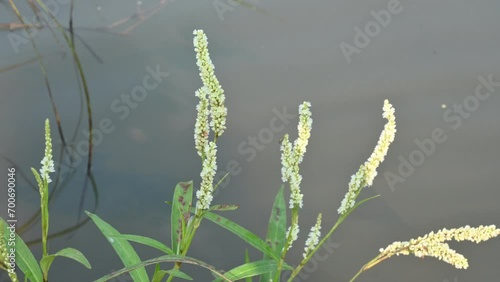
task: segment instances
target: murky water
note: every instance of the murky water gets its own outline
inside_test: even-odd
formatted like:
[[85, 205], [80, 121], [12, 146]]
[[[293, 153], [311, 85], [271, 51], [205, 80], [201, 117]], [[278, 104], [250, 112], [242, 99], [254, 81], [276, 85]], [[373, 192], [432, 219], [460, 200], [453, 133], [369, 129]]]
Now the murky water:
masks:
[[[279, 140], [286, 131], [295, 137], [297, 120], [282, 113], [296, 113], [298, 105], [305, 100], [311, 101], [314, 122], [311, 140], [301, 171], [303, 176], [304, 206], [300, 219], [301, 233], [289, 258], [291, 263], [299, 263], [307, 232], [319, 212], [323, 213], [323, 231], [328, 230], [337, 219], [336, 211], [346, 191], [350, 177], [370, 154], [383, 127], [382, 104], [387, 97], [395, 106], [398, 132], [373, 186], [363, 192], [363, 196], [382, 195], [357, 210], [330, 240], [334, 253], [310, 266], [300, 281], [348, 281], [362, 265], [375, 256], [380, 248], [394, 241], [410, 239], [443, 227], [473, 226], [500, 223], [500, 190], [498, 186], [500, 126], [500, 71], [498, 2], [370, 1], [355, 4], [336, 1], [262, 1], [256, 4], [264, 13], [222, 1], [173, 1], [126, 36], [77, 28], [77, 34], [103, 59], [101, 64], [79, 43], [78, 48], [90, 88], [94, 123], [102, 132], [102, 138], [96, 140], [93, 171], [99, 192], [99, 205], [96, 213], [122, 232], [148, 236], [169, 243], [170, 211], [164, 200], [170, 200], [176, 183], [192, 179], [198, 184], [201, 165], [192, 140], [197, 100], [193, 93], [201, 86], [192, 45], [192, 30], [200, 28], [206, 31], [217, 75], [226, 93], [228, 112], [228, 131], [220, 138], [218, 160], [221, 170], [236, 162], [242, 171], [232, 176], [215, 201], [219, 203], [240, 204], [240, 209], [226, 215], [264, 237], [271, 205], [281, 183]], [[50, 102], [38, 65], [33, 63], [11, 71], [0, 73], [0, 106], [1, 154], [16, 162], [28, 175], [29, 167], [38, 167], [43, 153], [43, 119], [51, 118], [56, 148], [60, 146]], [[470, 259], [470, 270], [460, 270], [431, 258], [398, 257], [390, 259], [361, 276], [357, 281], [496, 281], [500, 275], [499, 264], [500, 239], [478, 245], [465, 243], [451, 245]], [[51, 240], [50, 248], [53, 252], [67, 246], [78, 248], [88, 257], [94, 268], [90, 271], [71, 261], [57, 260], [51, 271], [51, 281], [90, 281], [121, 267], [120, 260], [92, 222], [70, 235]], [[70, 140], [77, 124], [82, 102], [69, 52], [64, 56], [48, 31], [40, 31], [35, 37], [44, 59], [65, 132]], [[226, 270], [243, 263], [245, 243], [209, 222], [204, 222], [191, 248], [190, 255]], [[85, 177], [86, 158], [84, 153], [75, 174], [51, 207], [51, 231], [55, 232], [75, 224]], [[95, 1], [75, 5], [75, 25], [81, 27], [104, 26], [135, 13], [135, 1]], [[1, 68], [32, 58], [34, 53], [29, 43], [12, 44], [5, 30], [0, 35]], [[18, 217], [28, 219], [38, 208], [38, 195], [19, 178]], [[149, 83], [156, 85], [133, 100], [127, 99], [151, 72], [158, 74]], [[86, 116], [72, 144], [84, 150]], [[193, 267], [185, 267], [196, 281], [208, 281], [210, 274]], [[161, 254], [154, 250], [137, 247], [144, 260]], [[0, 22], [15, 21], [11, 11], [1, 9]], [[60, 5], [59, 19], [67, 21], [68, 5]], [[87, 188], [85, 209], [93, 207], [92, 191]], [[36, 239], [37, 226], [25, 235], [25, 240]], [[158, 2], [149, 0], [140, 5], [144, 10]], [[251, 248], [252, 259], [261, 258]], [[259, 140], [257, 146], [249, 140], [255, 137]], [[1, 161], [3, 169], [11, 164]]]

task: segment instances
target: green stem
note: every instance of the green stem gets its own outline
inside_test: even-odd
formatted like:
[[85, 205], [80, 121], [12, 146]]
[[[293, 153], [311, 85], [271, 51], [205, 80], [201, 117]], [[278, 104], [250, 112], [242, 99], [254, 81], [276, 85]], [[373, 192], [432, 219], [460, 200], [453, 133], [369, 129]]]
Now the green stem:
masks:
[[41, 208], [42, 230], [42, 239], [43, 253], [43, 257], [47, 256], [48, 254], [47, 241], [49, 225], [48, 199], [48, 183], [46, 179], [44, 179], [43, 182], [44, 188], [43, 186], [43, 191], [41, 197]]
[[293, 271], [288, 281], [289, 282], [293, 281], [294, 278], [298, 275], [301, 270], [307, 263], [312, 257], [326, 241], [333, 233], [349, 214], [350, 213], [346, 213], [340, 217], [335, 224], [327, 234], [318, 244], [304, 259]]
[[279, 260], [275, 276], [273, 281], [279, 281], [280, 276], [284, 261], [290, 244], [291, 244], [292, 236], [292, 231], [298, 223], [298, 211], [299, 207], [294, 207], [292, 210], [292, 222], [288, 236], [284, 246], [280, 260]]
[[[200, 225], [202, 218], [202, 211], [198, 210], [196, 210], [195, 215], [192, 222], [188, 225], [187, 230], [187, 240], [183, 242], [181, 242], [181, 251], [180, 256], [185, 256], [186, 255], [192, 241], [197, 230]], [[176, 262], [172, 270], [179, 270], [182, 264], [182, 262]], [[173, 280], [174, 276], [170, 273], [167, 282], [171, 282]]]
[[[344, 220], [355, 210], [362, 204], [368, 201], [378, 197], [380, 195], [376, 195], [362, 200], [355, 204], [352, 208], [348, 209], [345, 213], [341, 215], [335, 224], [323, 239], [319, 243], [306, 257], [297, 267], [293, 270], [288, 282], [292, 282], [293, 280], [312, 257], [326, 241], [333, 233]], [[360, 191], [357, 192], [356, 199], [359, 194]], [[374, 258], [370, 263], [375, 260]], [[370, 265], [371, 268], [374, 265]]]
[[379, 254], [379, 255], [367, 263], [362, 267], [360, 269], [349, 281], [349, 282], [353, 282], [361, 273], [371, 268], [377, 264], [388, 258], [388, 256], [381, 254]]
[[[42, 258], [48, 257], [48, 248], [47, 243], [49, 224], [48, 198], [48, 182], [46, 176], [42, 181], [42, 186], [40, 190], [41, 198], [40, 202], [41, 204], [41, 214], [42, 240], [43, 254]], [[48, 281], [48, 269], [43, 271], [43, 281], [46, 282]]]

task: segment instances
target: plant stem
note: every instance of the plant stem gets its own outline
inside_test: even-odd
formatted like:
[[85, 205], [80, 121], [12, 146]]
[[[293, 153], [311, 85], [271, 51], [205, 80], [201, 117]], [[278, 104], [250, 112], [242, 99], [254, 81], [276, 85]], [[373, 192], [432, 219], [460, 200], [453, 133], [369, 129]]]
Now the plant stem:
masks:
[[298, 275], [301, 270], [307, 263], [312, 257], [326, 241], [333, 233], [349, 214], [348, 212], [340, 217], [339, 218], [335, 224], [327, 234], [309, 254], [293, 271], [288, 281], [289, 282], [293, 281], [294, 278]]
[[294, 229], [297, 224], [298, 226], [298, 207], [294, 207], [292, 210], [292, 218], [291, 222], [292, 222], [289, 233], [282, 252], [281, 259], [279, 260], [275, 276], [273, 281], [279, 281], [279, 279], [285, 258], [290, 244], [291, 244], [292, 236], [292, 232]]
[[[187, 230], [187, 240], [182, 243], [181, 241], [181, 251], [180, 255], [184, 256], [186, 255], [192, 241], [197, 230], [200, 225], [202, 218], [201, 213], [203, 213], [199, 210], [196, 210], [194, 218], [192, 222], [188, 225]], [[172, 270], [179, 270], [182, 264], [182, 262], [176, 262]], [[169, 276], [166, 282], [170, 282], [173, 280], [174, 276], [170, 273]]]
[[47, 180], [44, 179], [43, 182], [44, 182], [43, 193], [41, 193], [41, 209], [42, 231], [42, 239], [43, 253], [43, 257], [47, 256], [48, 254], [47, 245], [47, 241], [49, 225], [49, 221], [48, 202], [48, 185]]
[[[362, 204], [379, 196], [380, 195], [376, 195], [362, 200], [354, 205], [354, 206], [341, 215], [335, 224], [328, 233], [310, 253], [306, 257], [297, 267], [293, 270], [288, 282], [292, 282], [293, 279], [297, 276], [300, 271], [307, 263], [312, 257], [326, 241], [333, 233], [344, 220], [355, 210]], [[356, 193], [356, 199], [360, 192], [361, 191], [358, 191], [357, 195]], [[372, 264], [370, 267], [373, 266]]]
[[361, 267], [361, 268], [353, 277], [349, 282], [353, 282], [361, 273], [371, 268], [377, 264], [388, 258], [386, 255], [380, 254], [379, 255]]

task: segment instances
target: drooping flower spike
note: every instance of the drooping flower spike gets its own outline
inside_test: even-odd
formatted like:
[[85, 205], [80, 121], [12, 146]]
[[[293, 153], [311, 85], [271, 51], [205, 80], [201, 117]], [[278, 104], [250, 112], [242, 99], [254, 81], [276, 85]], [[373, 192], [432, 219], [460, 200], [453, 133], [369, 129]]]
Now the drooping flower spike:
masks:
[[349, 185], [349, 189], [344, 198], [338, 210], [338, 214], [344, 214], [355, 205], [355, 200], [361, 190], [365, 187], [371, 186], [375, 177], [377, 174], [377, 168], [384, 159], [386, 155], [390, 145], [394, 141], [396, 130], [396, 124], [395, 120], [394, 109], [387, 99], [386, 101], [385, 99], [383, 109], [383, 117], [388, 120], [384, 127], [377, 144], [371, 155], [368, 159], [351, 178]]
[[477, 243], [491, 239], [500, 235], [500, 230], [495, 225], [485, 226], [481, 226], [473, 228], [468, 225], [464, 227], [448, 229], [442, 229], [435, 233], [433, 232], [409, 241], [401, 242], [395, 242], [384, 248], [380, 249], [379, 261], [395, 255], [408, 255], [412, 254], [418, 257], [423, 257], [427, 256], [436, 258], [452, 265], [459, 269], [466, 269], [469, 265], [467, 259], [462, 255], [450, 248], [446, 241], [454, 240], [457, 241], [469, 241]]

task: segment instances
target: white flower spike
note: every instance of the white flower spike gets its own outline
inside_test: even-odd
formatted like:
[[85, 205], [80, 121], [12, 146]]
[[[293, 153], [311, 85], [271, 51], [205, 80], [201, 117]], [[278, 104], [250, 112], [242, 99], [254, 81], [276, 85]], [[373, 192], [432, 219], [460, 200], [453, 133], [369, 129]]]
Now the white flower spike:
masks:
[[201, 78], [208, 94], [210, 105], [210, 111], [211, 117], [210, 126], [214, 132], [216, 137], [220, 137], [226, 128], [226, 123], [227, 109], [224, 104], [225, 100], [224, 90], [222, 88], [215, 74], [215, 68], [211, 60], [208, 49], [208, 43], [207, 38], [203, 30], [194, 30], [193, 34], [195, 35], [193, 43], [195, 48], [196, 54], [197, 64], [199, 68]]
[[305, 259], [310, 253], [310, 252], [314, 250], [318, 244], [321, 236], [321, 220], [322, 214], [320, 213], [317, 218], [317, 220], [316, 224], [312, 227], [311, 228], [308, 238], [306, 241], [303, 256]]
[[49, 183], [53, 180], [50, 179], [49, 173], [54, 172], [56, 172], [55, 171], [52, 153], [52, 145], [50, 129], [50, 124], [48, 119], [46, 119], [45, 124], [45, 152], [44, 157], [41, 162], [42, 166], [40, 170], [40, 175], [42, 179], [48, 183]]
[[[194, 30], [193, 34], [195, 35], [193, 41], [198, 66], [203, 85], [195, 94], [199, 99], [197, 107], [197, 115], [194, 135], [195, 145], [198, 155], [202, 158], [201, 184], [199, 189], [196, 194], [198, 200], [196, 206], [197, 210], [208, 210], [213, 199], [214, 183], [214, 179], [217, 169], [216, 155], [217, 151], [216, 141], [226, 129], [226, 122], [227, 110], [224, 104], [225, 100], [224, 92], [215, 74], [213, 65], [209, 55], [207, 38], [203, 30]], [[213, 141], [209, 141], [210, 130], [213, 130], [215, 136]]]
[[384, 160], [390, 145], [394, 140], [396, 131], [395, 113], [394, 109], [387, 99], [386, 101], [385, 99], [383, 109], [383, 117], [388, 120], [380, 136], [378, 143], [370, 157], [368, 159], [351, 178], [349, 185], [349, 189], [344, 198], [338, 210], [338, 214], [344, 214], [355, 205], [355, 200], [362, 188], [372, 185], [374, 179], [377, 174], [376, 170], [381, 162]]
[[293, 147], [289, 140], [289, 136], [286, 134], [283, 139], [281, 146], [282, 180], [284, 182], [289, 182], [291, 191], [289, 206], [291, 208], [297, 207], [302, 208], [303, 206], [303, 195], [300, 190], [300, 185], [302, 177], [299, 173], [299, 164], [303, 161], [303, 157], [305, 153], [311, 133], [312, 123], [311, 113], [310, 109], [311, 105], [309, 102], [303, 102], [299, 107], [298, 137], [294, 142]]

